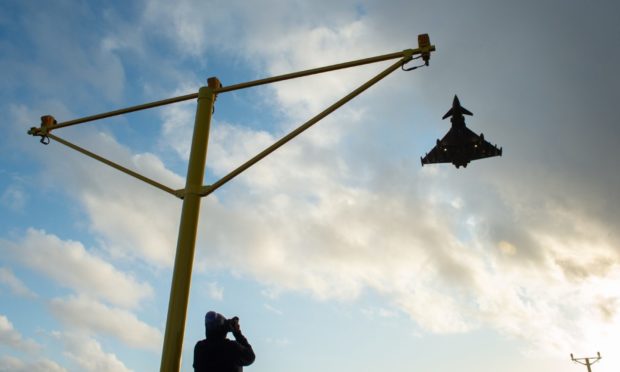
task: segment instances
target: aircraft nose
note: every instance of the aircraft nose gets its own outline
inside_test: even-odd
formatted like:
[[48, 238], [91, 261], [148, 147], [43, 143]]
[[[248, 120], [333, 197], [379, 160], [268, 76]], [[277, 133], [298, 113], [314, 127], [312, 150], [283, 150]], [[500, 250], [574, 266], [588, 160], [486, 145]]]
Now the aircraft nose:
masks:
[[455, 95], [454, 98], [453, 102], [453, 106], [457, 107], [460, 106], [460, 102], [457, 95]]

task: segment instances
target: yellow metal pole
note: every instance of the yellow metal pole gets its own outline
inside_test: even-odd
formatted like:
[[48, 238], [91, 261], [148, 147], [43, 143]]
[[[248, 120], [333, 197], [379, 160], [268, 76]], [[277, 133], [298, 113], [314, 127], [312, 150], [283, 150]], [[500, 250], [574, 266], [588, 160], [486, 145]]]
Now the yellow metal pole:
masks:
[[216, 96], [215, 90], [221, 86], [218, 78], [210, 78], [207, 86], [199, 89], [197, 108], [184, 196], [171, 288], [160, 370], [162, 372], [178, 372], [181, 365], [181, 358], [193, 262], [201, 197], [200, 194], [204, 176], [208, 141], [211, 117]]

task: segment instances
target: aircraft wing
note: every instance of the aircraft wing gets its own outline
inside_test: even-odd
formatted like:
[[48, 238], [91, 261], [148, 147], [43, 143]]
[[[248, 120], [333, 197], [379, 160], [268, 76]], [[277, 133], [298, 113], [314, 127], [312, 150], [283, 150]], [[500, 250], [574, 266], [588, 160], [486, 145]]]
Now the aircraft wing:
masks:
[[453, 128], [440, 140], [438, 140], [436, 145], [425, 157], [421, 158], [422, 165], [436, 163], [451, 163], [458, 167], [462, 166], [466, 167], [470, 161], [483, 158], [502, 155], [502, 149], [491, 144], [485, 140], [483, 135], [478, 135], [466, 127], [458, 128]]
[[474, 148], [471, 154], [471, 160], [481, 159], [486, 157], [501, 156], [502, 154], [502, 148], [498, 148], [482, 138], [479, 142], [474, 145]]
[[426, 164], [439, 163], [448, 163], [452, 162], [451, 158], [448, 155], [446, 149], [442, 145], [439, 140], [437, 145], [431, 149], [431, 151], [424, 156], [421, 160], [422, 165]]

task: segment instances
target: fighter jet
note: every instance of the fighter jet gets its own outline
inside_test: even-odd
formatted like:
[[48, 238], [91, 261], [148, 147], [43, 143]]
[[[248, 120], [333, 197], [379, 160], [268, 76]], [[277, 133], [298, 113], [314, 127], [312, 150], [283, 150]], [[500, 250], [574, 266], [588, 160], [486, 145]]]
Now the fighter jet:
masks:
[[452, 107], [441, 119], [451, 118], [451, 127], [447, 134], [440, 140], [438, 139], [435, 147], [421, 159], [421, 164], [442, 163], [452, 163], [458, 168], [461, 166], [466, 167], [469, 162], [473, 160], [502, 155], [502, 148], [498, 148], [485, 140], [483, 134], [478, 135], [466, 127], [463, 115], [474, 116], [471, 112], [460, 105], [459, 98], [455, 94]]

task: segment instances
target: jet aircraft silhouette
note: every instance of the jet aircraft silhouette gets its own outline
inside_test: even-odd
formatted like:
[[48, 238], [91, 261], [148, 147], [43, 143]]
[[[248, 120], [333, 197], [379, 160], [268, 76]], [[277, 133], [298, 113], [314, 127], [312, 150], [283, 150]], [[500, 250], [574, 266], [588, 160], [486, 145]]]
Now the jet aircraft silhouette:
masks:
[[451, 118], [451, 127], [447, 134], [440, 140], [438, 139], [435, 147], [421, 159], [422, 166], [426, 164], [437, 163], [452, 163], [458, 168], [461, 166], [466, 167], [470, 161], [489, 157], [502, 156], [502, 148], [498, 148], [485, 140], [483, 134], [478, 135], [465, 126], [464, 115], [474, 116], [471, 112], [460, 105], [459, 98], [455, 94], [452, 107], [441, 119]]

